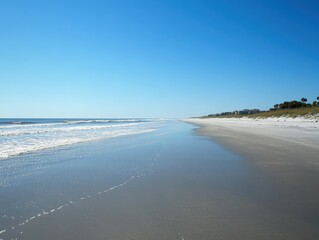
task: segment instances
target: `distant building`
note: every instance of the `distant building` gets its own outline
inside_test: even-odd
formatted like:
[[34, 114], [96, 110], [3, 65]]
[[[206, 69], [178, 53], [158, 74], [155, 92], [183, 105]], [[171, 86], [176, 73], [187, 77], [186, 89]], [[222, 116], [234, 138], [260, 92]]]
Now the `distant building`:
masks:
[[258, 113], [262, 112], [258, 109], [245, 109], [243, 110], [239, 110], [241, 111], [236, 110], [232, 112], [225, 112], [214, 114], [209, 114], [208, 117], [216, 117], [220, 116], [237, 115], [246, 115]]
[[238, 115], [239, 114], [243, 115], [252, 114], [258, 113], [261, 111], [258, 109], [246, 109], [239, 111]]

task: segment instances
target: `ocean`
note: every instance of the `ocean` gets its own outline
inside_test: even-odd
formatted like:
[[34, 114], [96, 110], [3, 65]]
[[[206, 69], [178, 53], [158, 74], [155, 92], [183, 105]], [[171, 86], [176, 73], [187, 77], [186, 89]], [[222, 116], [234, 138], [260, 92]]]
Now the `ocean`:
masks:
[[59, 147], [83, 142], [128, 135], [148, 132], [156, 130], [159, 126], [159, 122], [151, 119], [0, 119], [0, 160], [8, 158], [17, 155], [45, 149]]

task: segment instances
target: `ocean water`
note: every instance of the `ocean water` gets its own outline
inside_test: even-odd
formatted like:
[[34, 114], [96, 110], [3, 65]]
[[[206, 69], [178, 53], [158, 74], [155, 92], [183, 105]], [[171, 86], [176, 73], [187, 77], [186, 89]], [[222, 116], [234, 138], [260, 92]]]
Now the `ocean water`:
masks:
[[59, 147], [84, 142], [102, 139], [148, 132], [156, 130], [160, 126], [160, 122], [148, 119], [0, 119], [0, 160], [2, 160], [17, 155], [45, 149]]

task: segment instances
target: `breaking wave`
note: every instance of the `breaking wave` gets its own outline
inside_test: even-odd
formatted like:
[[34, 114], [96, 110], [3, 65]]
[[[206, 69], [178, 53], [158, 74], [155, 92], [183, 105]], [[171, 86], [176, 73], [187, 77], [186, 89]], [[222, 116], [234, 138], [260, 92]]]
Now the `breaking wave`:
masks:
[[149, 132], [157, 129], [158, 125], [155, 121], [147, 121], [132, 119], [100, 119], [88, 120], [76, 120], [44, 121], [24, 121], [24, 123], [17, 123], [23, 121], [13, 121], [0, 124], [0, 159], [4, 159], [15, 155], [32, 152], [45, 149], [63, 146], [73, 144], [101, 139]]

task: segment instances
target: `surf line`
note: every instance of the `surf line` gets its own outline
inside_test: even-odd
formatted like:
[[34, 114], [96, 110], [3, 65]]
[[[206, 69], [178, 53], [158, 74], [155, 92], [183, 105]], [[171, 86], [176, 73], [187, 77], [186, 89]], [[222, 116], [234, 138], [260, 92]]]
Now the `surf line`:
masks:
[[[37, 214], [33, 216], [18, 224], [20, 226], [22, 226], [29, 222], [31, 222], [30, 221], [45, 215], [49, 215], [49, 214], [62, 209], [63, 208], [75, 203], [77, 201], [69, 201], [68, 203], [52, 209], [47, 211], [43, 210], [42, 213]], [[123, 182], [117, 185], [111, 187], [101, 192], [96, 193], [98, 194], [105, 193], [116, 189], [125, 185], [131, 181], [135, 178], [137, 178], [143, 176], [143, 174], [142, 174], [135, 176], [131, 176], [130, 178]], [[89, 195], [87, 196], [85, 196], [78, 199], [80, 200], [84, 200], [92, 197], [93, 196]], [[6, 231], [7, 230], [2, 230], [0, 233], [2, 233]]]
[[[151, 164], [150, 169], [149, 168], [144, 171], [132, 176], [123, 182], [117, 185], [111, 187], [102, 191], [97, 192], [95, 195], [100, 195], [116, 189], [120, 187], [124, 186], [133, 180], [136, 179], [146, 176], [148, 172], [149, 173], [153, 172], [153, 168], [157, 160], [160, 156], [160, 155], [159, 151], [152, 159], [153, 160]], [[42, 210], [42, 213], [38, 213], [22, 222], [21, 222], [15, 227], [21, 226], [23, 226], [33, 220], [42, 216], [51, 214], [52, 213], [70, 205], [75, 203], [77, 201], [69, 201], [69, 202], [56, 208], [54, 208], [50, 210], [44, 211], [46, 210]], [[92, 195], [88, 195], [78, 199], [78, 201], [84, 200], [92, 197]], [[6, 229], [0, 231], [0, 234], [5, 233]], [[16, 227], [11, 228], [13, 229]]]
[[[145, 176], [154, 172], [156, 166], [155, 166], [158, 159], [161, 155], [161, 153], [164, 147], [164, 140], [162, 143], [161, 149], [154, 155], [156, 156], [151, 157], [152, 160], [149, 166], [141, 172], [136, 172], [136, 174], [132, 176], [123, 182], [117, 185], [111, 187], [102, 191], [97, 192], [95, 195], [96, 196], [103, 194], [116, 189], [125, 185], [135, 179], [141, 178]], [[21, 227], [33, 220], [42, 216], [51, 214], [52, 213], [70, 205], [75, 203], [75, 201], [69, 201], [69, 202], [56, 208], [51, 209], [51, 210], [44, 211], [43, 209], [41, 213], [36, 214], [15, 226], [14, 226], [10, 229], [15, 229], [20, 226]], [[78, 201], [84, 200], [92, 197], [92, 195], [88, 195], [78, 199]], [[0, 234], [7, 232], [7, 230], [5, 229], [0, 231]], [[184, 240], [184, 239], [181, 235], [181, 239]], [[23, 234], [23, 232], [20, 233]]]

